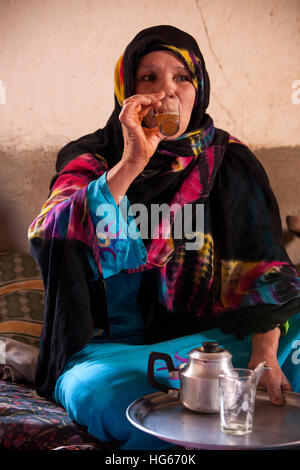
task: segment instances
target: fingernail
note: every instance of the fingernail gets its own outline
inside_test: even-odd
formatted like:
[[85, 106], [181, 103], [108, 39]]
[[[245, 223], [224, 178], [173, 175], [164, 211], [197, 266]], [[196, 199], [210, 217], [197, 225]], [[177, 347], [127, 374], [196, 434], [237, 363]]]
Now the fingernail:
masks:
[[280, 405], [284, 403], [283, 398], [280, 396], [276, 396], [274, 400], [276, 404]]

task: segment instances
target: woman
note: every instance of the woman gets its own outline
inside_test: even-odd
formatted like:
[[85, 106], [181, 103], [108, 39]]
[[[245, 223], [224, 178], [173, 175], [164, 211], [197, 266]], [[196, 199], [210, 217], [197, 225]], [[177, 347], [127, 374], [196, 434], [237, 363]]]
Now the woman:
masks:
[[[205, 112], [209, 102], [210, 85], [203, 58], [197, 44], [191, 36], [171, 26], [156, 26], [140, 32], [127, 47], [115, 69], [115, 108], [105, 128], [70, 143], [58, 153], [57, 174], [51, 183], [51, 193], [41, 212], [29, 229], [32, 252], [40, 266], [45, 284], [45, 316], [36, 381], [38, 393], [53, 397], [65, 407], [73, 419], [88, 426], [90, 433], [102, 440], [118, 439], [124, 448], [156, 448], [167, 445], [136, 430], [126, 421], [125, 409], [132, 400], [153, 391], [146, 380], [147, 359], [151, 350], [185, 354], [206, 339], [216, 340], [232, 352], [235, 366], [254, 368], [262, 360], [272, 369], [264, 374], [261, 381], [274, 404], [284, 404], [283, 391], [299, 386], [299, 373], [291, 360], [292, 344], [299, 334], [300, 281], [281, 243], [281, 223], [277, 204], [262, 166], [246, 146], [223, 130], [216, 129], [210, 116]], [[164, 218], [153, 227], [150, 237], [141, 237], [142, 229], [130, 210], [136, 203], [146, 208], [148, 227], [153, 226], [153, 204], [164, 204], [182, 208], [191, 205], [193, 228], [197, 222], [197, 205], [204, 204], [204, 244], [187, 249], [188, 232], [177, 238], [174, 228], [177, 213], [173, 216], [169, 237], [161, 237], [166, 222]], [[154, 114], [160, 109], [162, 101], [176, 99], [180, 102], [180, 126], [175, 136], [165, 137], [158, 129]]]

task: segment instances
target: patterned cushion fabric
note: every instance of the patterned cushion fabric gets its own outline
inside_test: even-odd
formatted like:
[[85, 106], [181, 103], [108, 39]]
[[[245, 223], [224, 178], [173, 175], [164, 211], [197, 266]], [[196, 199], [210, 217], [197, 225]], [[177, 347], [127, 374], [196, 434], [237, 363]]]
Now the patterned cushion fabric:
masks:
[[42, 326], [44, 310], [44, 291], [40, 271], [34, 260], [30, 254], [20, 253], [5, 252], [0, 254], [0, 336], [10, 338], [34, 346], [39, 347], [39, 342]]
[[0, 379], [0, 451], [5, 450], [51, 450], [63, 446], [78, 446], [84, 450], [86, 445], [93, 449], [111, 450], [120, 448], [117, 442], [106, 443], [102, 443], [88, 434], [86, 428], [78, 425], [68, 417], [66, 412], [63, 408], [52, 402], [38, 396], [33, 389], [25, 385], [5, 382]]

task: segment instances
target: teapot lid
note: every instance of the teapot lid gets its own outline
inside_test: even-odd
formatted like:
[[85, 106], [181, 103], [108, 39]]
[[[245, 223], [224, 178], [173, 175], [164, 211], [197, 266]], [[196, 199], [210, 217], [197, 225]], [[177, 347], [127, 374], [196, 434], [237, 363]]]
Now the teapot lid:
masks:
[[210, 341], [212, 342], [203, 342], [201, 347], [198, 347], [189, 352], [189, 356], [193, 359], [207, 361], [217, 361], [222, 360], [225, 358], [231, 358], [232, 356], [228, 351], [222, 348], [218, 347], [219, 346], [218, 342]]

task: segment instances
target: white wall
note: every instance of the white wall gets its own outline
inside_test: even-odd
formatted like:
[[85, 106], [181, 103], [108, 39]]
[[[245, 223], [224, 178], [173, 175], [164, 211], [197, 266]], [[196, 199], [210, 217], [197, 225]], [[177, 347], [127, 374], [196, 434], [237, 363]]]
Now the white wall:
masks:
[[296, 146], [300, 144], [300, 104], [292, 103], [293, 82], [300, 79], [300, 0], [90, 0], [0, 0], [0, 78], [6, 87], [6, 104], [0, 104], [0, 147], [13, 149], [56, 148], [71, 140], [105, 125], [113, 106], [113, 71], [115, 63], [128, 43], [139, 30], [153, 25], [170, 24], [189, 32], [196, 38], [204, 55], [211, 80], [212, 90], [209, 111], [217, 126], [226, 129], [252, 147]]

